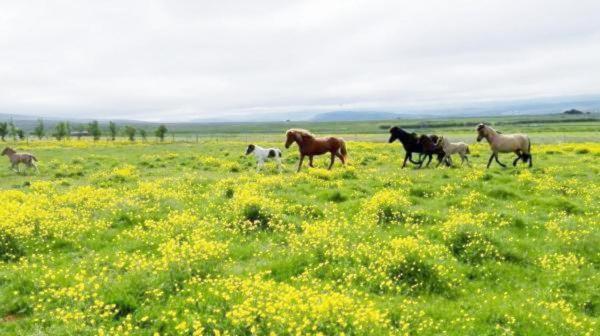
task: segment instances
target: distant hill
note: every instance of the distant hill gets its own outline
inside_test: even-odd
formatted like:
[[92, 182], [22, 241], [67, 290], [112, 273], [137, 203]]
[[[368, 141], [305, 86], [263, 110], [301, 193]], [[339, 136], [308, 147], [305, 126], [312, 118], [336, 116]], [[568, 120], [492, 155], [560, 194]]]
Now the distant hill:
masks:
[[400, 115], [395, 113], [387, 112], [363, 111], [333, 111], [331, 112], [321, 113], [314, 116], [309, 120], [314, 121], [361, 121], [384, 120], [398, 119]]
[[[195, 124], [273, 122], [331, 122], [372, 121], [406, 119], [434, 119], [460, 117], [516, 116], [523, 115], [576, 114], [580, 111], [595, 113], [600, 112], [600, 95], [585, 96], [556, 97], [499, 101], [477, 101], [470, 103], [451, 105], [433, 105], [407, 108], [399, 107], [394, 108], [388, 107], [386, 111], [342, 110], [323, 112], [305, 110], [262, 113], [246, 113], [230, 114], [224, 113], [177, 122], [169, 120], [167, 115], [161, 123], [174, 124], [183, 124], [188, 123]], [[12, 119], [18, 127], [28, 130], [33, 128], [39, 116], [34, 113], [28, 115], [24, 112], [13, 114], [0, 109], [0, 122]], [[73, 125], [86, 124], [93, 119], [97, 119], [101, 125], [107, 125], [108, 118], [96, 116], [84, 117], [86, 113], [80, 113], [81, 117], [77, 116], [67, 116], [41, 117], [50, 128], [59, 121], [69, 121]], [[141, 127], [154, 127], [159, 122], [147, 122], [135, 120], [113, 119], [117, 124]]]

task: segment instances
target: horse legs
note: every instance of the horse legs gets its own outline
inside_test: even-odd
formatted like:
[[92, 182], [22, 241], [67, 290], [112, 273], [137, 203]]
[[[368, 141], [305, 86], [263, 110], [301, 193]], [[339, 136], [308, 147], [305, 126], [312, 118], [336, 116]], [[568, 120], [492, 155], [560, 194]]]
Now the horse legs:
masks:
[[498, 157], [498, 153], [495, 153], [495, 160], [498, 164], [504, 168], [506, 168], [506, 165], [500, 162]]
[[276, 160], [278, 167], [278, 172], [281, 173], [282, 171], [282, 165], [281, 158], [279, 157], [277, 157]]
[[497, 153], [492, 153], [492, 154], [489, 159], [488, 162], [486, 169], [487, 168], [489, 169], [490, 166], [492, 161], [494, 158], [496, 154]]
[[314, 168], [313, 161], [313, 156], [311, 155], [309, 155], [309, 166], [312, 168]]
[[304, 155], [302, 154], [301, 153], [300, 158], [298, 165], [297, 172], [300, 172], [301, 167], [304, 159]]
[[337, 158], [338, 157], [341, 161], [344, 166], [346, 164], [344, 156], [341, 154], [336, 152], [335, 154]]
[[418, 168], [422, 168], [422, 166], [425, 161], [425, 159], [424, 159], [420, 161], [419, 164]]
[[328, 170], [332, 170], [331, 169], [334, 163], [335, 158], [335, 154], [333, 151], [331, 154], [330, 164], [328, 168]]
[[407, 160], [408, 160], [409, 156], [408, 151], [405, 155], [405, 156], [402, 167], [400, 168], [405, 168]]
[[517, 155], [519, 156], [513, 161], [513, 166], [517, 166], [516, 165], [518, 161], [518, 160], [522, 159], [521, 155]]
[[532, 157], [531, 153], [526, 154], [528, 155], [529, 167], [532, 167]]
[[469, 160], [468, 161], [468, 156], [465, 154], [461, 154], [461, 166], [463, 165], [464, 161], [466, 161], [468, 166], [471, 166]]
[[438, 165], [437, 163], [436, 168], [438, 168], [441, 164], [443, 162], [446, 160], [447, 154], [444, 154], [442, 157], [442, 159], [438, 161]]
[[432, 154], [428, 154], [429, 159], [428, 160], [427, 165], [426, 163], [426, 168], [428, 167], [432, 160], [433, 155]]
[[520, 150], [518, 150], [514, 152], [516, 153], [517, 157], [513, 162], [513, 166], [517, 167], [516, 166], [516, 165], [519, 159], [522, 159], [525, 163], [527, 158], [526, 154], [521, 154]]
[[257, 160], [257, 172], [261, 172], [260, 171], [264, 162], [261, 160]]

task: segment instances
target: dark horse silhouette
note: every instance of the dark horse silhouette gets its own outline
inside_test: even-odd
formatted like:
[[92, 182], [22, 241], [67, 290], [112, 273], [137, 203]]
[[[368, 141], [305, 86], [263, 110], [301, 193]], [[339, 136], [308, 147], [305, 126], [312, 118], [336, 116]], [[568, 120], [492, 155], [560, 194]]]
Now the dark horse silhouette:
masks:
[[[407, 160], [414, 164], [419, 165], [419, 169], [427, 157], [428, 159], [426, 166], [427, 167], [430, 163], [434, 154], [437, 154], [438, 161], [441, 161], [444, 153], [441, 147], [436, 145], [439, 137], [435, 135], [428, 136], [424, 135], [419, 136], [415, 133], [410, 133], [394, 125], [389, 131], [391, 135], [388, 142], [391, 143], [398, 139], [402, 144], [406, 153], [402, 167], [403, 169], [406, 165]], [[425, 158], [420, 158], [419, 161], [414, 161], [412, 157], [412, 153], [418, 153], [424, 155]]]

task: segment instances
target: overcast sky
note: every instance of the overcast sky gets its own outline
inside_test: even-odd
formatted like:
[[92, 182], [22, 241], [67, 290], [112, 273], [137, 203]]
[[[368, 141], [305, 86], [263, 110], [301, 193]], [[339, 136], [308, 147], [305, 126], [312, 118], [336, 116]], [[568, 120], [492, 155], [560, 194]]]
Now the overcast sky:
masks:
[[0, 4], [0, 113], [99, 118], [130, 118], [150, 120], [181, 120], [229, 115], [243, 115], [300, 111], [363, 110], [398, 111], [426, 106], [458, 106], [468, 102], [595, 94], [600, 94], [600, 0], [402, 1], [280, 1], [154, 1], [150, 0], [54, 1], [2, 0]]

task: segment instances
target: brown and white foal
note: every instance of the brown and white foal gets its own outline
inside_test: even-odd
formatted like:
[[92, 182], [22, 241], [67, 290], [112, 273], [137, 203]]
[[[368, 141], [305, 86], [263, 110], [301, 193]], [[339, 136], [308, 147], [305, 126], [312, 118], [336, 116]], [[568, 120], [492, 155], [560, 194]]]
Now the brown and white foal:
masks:
[[6, 147], [2, 152], [1, 155], [7, 155], [11, 163], [11, 168], [17, 172], [19, 172], [18, 164], [23, 163], [29, 168], [33, 167], [37, 173], [38, 169], [36, 163], [38, 160], [34, 155], [27, 153], [18, 153], [10, 147]]

